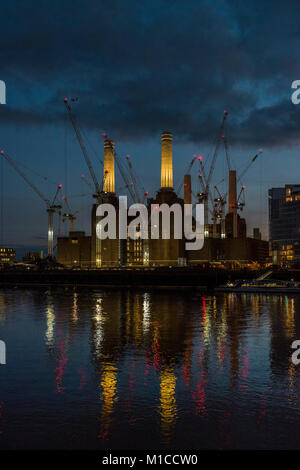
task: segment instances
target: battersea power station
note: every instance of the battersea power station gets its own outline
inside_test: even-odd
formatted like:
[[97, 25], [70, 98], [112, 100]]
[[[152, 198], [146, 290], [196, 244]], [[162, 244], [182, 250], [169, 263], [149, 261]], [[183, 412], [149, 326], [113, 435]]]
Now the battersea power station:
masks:
[[[253, 237], [246, 237], [246, 222], [238, 213], [240, 203], [237, 194], [237, 179], [235, 170], [228, 170], [228, 202], [220, 195], [214, 200], [206, 183], [201, 180], [203, 191], [199, 191], [197, 195], [197, 203], [204, 203], [204, 243], [201, 249], [186, 250], [186, 241], [184, 236], [179, 239], [174, 236], [174, 213], [170, 210], [170, 237], [166, 239], [162, 237], [161, 223], [159, 227], [159, 239], [130, 238], [127, 234], [118, 239], [120, 203], [115, 191], [115, 169], [116, 157], [113, 141], [107, 138], [104, 142], [104, 158], [103, 181], [101, 191], [94, 196], [96, 200], [91, 209], [91, 235], [86, 235], [84, 231], [70, 231], [69, 236], [58, 237], [57, 244], [57, 261], [67, 267], [94, 268], [105, 268], [155, 266], [191, 266], [212, 264], [228, 266], [242, 266], [260, 264], [266, 262], [269, 253], [268, 242], [261, 240], [260, 229], [253, 229]], [[150, 219], [151, 206], [165, 204], [169, 206], [179, 204], [184, 214], [184, 204], [192, 204], [192, 197], [193, 193], [190, 174], [186, 174], [183, 179], [184, 195], [183, 199], [175, 192], [173, 182], [172, 132], [163, 132], [161, 136], [161, 185], [154, 198], [147, 198], [146, 205]], [[111, 204], [115, 209], [117, 216], [116, 239], [107, 238], [103, 240], [97, 236], [97, 225], [101, 219], [97, 214], [97, 209], [100, 204]], [[209, 199], [213, 207], [212, 211], [208, 208]], [[213, 215], [210, 223], [209, 219], [209, 213]], [[199, 178], [205, 177], [200, 174]]]

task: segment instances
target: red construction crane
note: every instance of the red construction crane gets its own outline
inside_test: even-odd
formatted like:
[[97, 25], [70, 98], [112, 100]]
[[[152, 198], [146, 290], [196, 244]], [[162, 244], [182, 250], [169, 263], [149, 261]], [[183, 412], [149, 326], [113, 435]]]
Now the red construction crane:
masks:
[[8, 162], [14, 169], [24, 180], [46, 204], [46, 208], [48, 216], [48, 256], [53, 256], [53, 219], [54, 213], [62, 208], [61, 204], [56, 204], [56, 200], [59, 193], [62, 188], [61, 184], [58, 185], [52, 202], [49, 201], [39, 190], [28, 178], [23, 172], [16, 164], [13, 159], [4, 152], [4, 150], [1, 150], [0, 153]]

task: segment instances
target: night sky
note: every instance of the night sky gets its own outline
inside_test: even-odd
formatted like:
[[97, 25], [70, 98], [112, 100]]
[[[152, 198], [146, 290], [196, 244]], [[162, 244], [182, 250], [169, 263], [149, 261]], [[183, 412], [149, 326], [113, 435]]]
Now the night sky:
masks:
[[[88, 176], [88, 171], [72, 128], [63, 101], [64, 97], [79, 97], [73, 108], [84, 134], [91, 160], [100, 179], [102, 174], [103, 144], [102, 132], [106, 132], [114, 141], [120, 158], [130, 154], [142, 186], [153, 195], [160, 185], [160, 134], [163, 129], [173, 131], [173, 147], [175, 190], [194, 153], [203, 155], [208, 167], [224, 109], [229, 112], [226, 132], [233, 167], [241, 171], [260, 148], [264, 150], [261, 158], [253, 166], [243, 181], [246, 186], [246, 205], [243, 214], [247, 218], [249, 235], [254, 226], [260, 226], [266, 239], [268, 234], [267, 213], [267, 188], [291, 183], [300, 183], [299, 144], [300, 107], [291, 103], [291, 82], [300, 78], [299, 52], [300, 48], [300, 3], [296, 1], [238, 0], [216, 1], [188, 0], [132, 0], [14, 1], [1, 3], [1, 54], [0, 79], [7, 83], [7, 105], [0, 105], [0, 147], [5, 149], [49, 199], [54, 194], [56, 184], [62, 183], [73, 210], [80, 210], [75, 228], [90, 231], [90, 190], [79, 177], [83, 173]], [[46, 245], [47, 217], [44, 204], [5, 161], [0, 161], [1, 219], [0, 242], [7, 246], [31, 248]], [[214, 181], [224, 190], [222, 179], [227, 175], [224, 149], [219, 153]], [[197, 166], [192, 171], [194, 188], [197, 193]], [[117, 189], [125, 185], [117, 174]], [[63, 225], [63, 233], [67, 232], [68, 222]]]

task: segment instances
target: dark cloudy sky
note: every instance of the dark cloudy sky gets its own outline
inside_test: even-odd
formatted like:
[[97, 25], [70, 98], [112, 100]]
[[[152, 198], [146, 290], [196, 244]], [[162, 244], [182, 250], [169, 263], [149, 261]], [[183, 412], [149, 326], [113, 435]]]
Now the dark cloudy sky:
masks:
[[[80, 97], [73, 107], [83, 130], [92, 161], [100, 179], [103, 139], [101, 135], [104, 131], [115, 140], [120, 157], [130, 154], [143, 186], [153, 194], [160, 185], [160, 132], [166, 128], [174, 133], [174, 170], [176, 187], [194, 153], [203, 155], [209, 161], [224, 109], [229, 111], [227, 133], [233, 165], [240, 171], [261, 146], [264, 151], [262, 158], [252, 167], [244, 181], [247, 187], [245, 213], [250, 231], [259, 224], [267, 237], [267, 188], [288, 183], [300, 183], [299, 135], [300, 106], [293, 105], [290, 100], [292, 80], [300, 79], [299, 53], [300, 47], [300, 1], [226, 0], [126, 0], [20, 1], [12, 0], [1, 4], [0, 78], [7, 83], [7, 105], [0, 105], [0, 146], [5, 149], [48, 197], [55, 192], [55, 183], [62, 182], [74, 210], [80, 209], [77, 227], [89, 231], [89, 189], [81, 180], [80, 175], [88, 172], [67, 116], [63, 101], [64, 97]], [[7, 245], [43, 245], [46, 241], [46, 215], [43, 204], [6, 163], [1, 161], [2, 242]], [[219, 182], [226, 174], [224, 151], [219, 153], [214, 182]], [[197, 167], [193, 170], [194, 186], [196, 191]], [[118, 176], [117, 187], [123, 187], [122, 179]]]

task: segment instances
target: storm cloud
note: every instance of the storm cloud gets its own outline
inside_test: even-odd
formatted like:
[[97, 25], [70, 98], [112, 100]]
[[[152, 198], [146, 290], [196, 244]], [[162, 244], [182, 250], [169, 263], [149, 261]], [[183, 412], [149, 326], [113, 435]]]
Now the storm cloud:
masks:
[[299, 109], [290, 102], [292, 80], [300, 78], [298, 54], [300, 43], [300, 2], [262, 1], [243, 2], [236, 0], [199, 1], [159, 0], [53, 1], [15, 1], [1, 5], [2, 27], [0, 52], [1, 64], [1, 77], [7, 84], [7, 106], [0, 108], [0, 121], [21, 123], [27, 125], [60, 123], [64, 117], [63, 97], [79, 96], [76, 109], [82, 123], [88, 128], [103, 130], [122, 140], [139, 140], [156, 135], [162, 128], [170, 129], [184, 140], [195, 142], [211, 141], [221, 120], [224, 109], [228, 110], [232, 129], [232, 143], [251, 145], [293, 145], [299, 143], [298, 131]]

